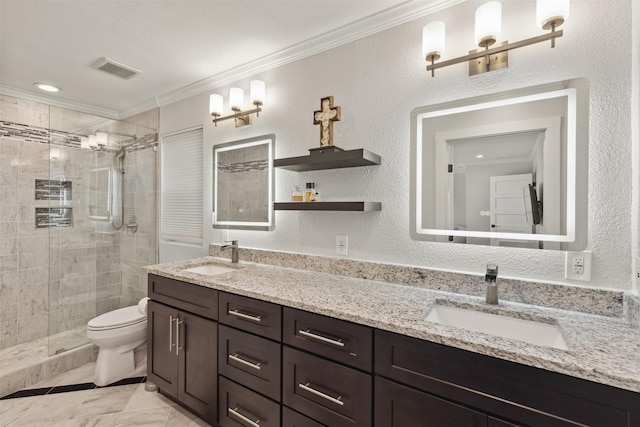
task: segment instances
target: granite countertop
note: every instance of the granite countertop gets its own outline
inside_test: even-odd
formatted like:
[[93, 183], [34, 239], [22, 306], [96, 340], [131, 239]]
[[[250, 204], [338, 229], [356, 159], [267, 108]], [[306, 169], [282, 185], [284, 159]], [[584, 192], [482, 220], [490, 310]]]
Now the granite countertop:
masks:
[[[148, 266], [144, 269], [149, 273], [180, 280], [215, 289], [288, 306], [462, 349], [633, 391], [640, 392], [640, 329], [633, 327], [623, 319], [504, 301], [497, 306], [487, 305], [481, 298], [459, 294], [304, 270], [247, 262], [232, 265], [226, 258], [204, 257], [192, 260]], [[436, 301], [440, 304], [506, 315], [523, 319], [557, 321], [569, 350], [530, 344], [525, 342], [425, 321], [424, 318]], [[188, 268], [211, 263], [235, 269], [236, 271], [210, 276], [184, 271]]]

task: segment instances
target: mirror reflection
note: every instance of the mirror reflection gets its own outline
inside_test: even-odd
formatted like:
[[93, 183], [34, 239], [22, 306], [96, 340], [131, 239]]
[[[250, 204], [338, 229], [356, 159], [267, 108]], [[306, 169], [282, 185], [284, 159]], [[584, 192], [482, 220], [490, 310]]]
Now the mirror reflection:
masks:
[[259, 137], [230, 142], [213, 146], [213, 228], [271, 230], [275, 227], [273, 208], [273, 159], [275, 135], [268, 135]]
[[586, 183], [578, 183], [577, 177], [586, 178], [588, 107], [578, 106], [578, 100], [585, 101], [587, 84], [583, 78], [566, 82], [415, 109], [411, 114], [412, 127], [411, 234], [414, 239], [457, 243], [551, 249], [573, 250], [586, 239], [586, 213], [576, 216], [576, 205], [586, 206]]

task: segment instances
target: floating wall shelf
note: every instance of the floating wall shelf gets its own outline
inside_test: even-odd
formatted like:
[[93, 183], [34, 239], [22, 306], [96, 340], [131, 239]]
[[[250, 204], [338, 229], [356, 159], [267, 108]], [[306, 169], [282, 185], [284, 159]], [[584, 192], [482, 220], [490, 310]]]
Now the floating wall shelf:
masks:
[[274, 203], [274, 210], [295, 210], [318, 211], [357, 211], [361, 212], [370, 211], [381, 211], [381, 202], [346, 201], [324, 202], [317, 201], [315, 202], [278, 202]]
[[274, 161], [274, 167], [300, 172], [305, 171], [342, 168], [377, 165], [381, 164], [381, 156], [363, 149], [358, 149], [345, 151], [337, 147], [332, 147], [322, 147], [310, 149], [310, 154], [305, 156], [276, 159]]

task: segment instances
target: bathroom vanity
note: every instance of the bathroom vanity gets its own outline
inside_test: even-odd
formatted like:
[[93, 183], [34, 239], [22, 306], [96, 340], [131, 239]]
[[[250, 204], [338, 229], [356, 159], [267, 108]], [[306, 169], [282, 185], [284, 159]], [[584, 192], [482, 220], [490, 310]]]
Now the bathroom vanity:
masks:
[[[424, 316], [435, 303], [483, 306], [477, 299], [416, 288], [309, 271], [250, 263], [235, 265], [208, 256], [197, 260], [146, 267], [149, 273], [149, 332], [148, 377], [164, 393], [192, 410], [213, 425], [254, 427], [259, 426], [377, 426], [574, 426], [579, 425], [640, 427], [640, 368], [637, 364], [640, 332], [622, 320], [503, 302], [497, 310], [525, 312], [533, 317], [553, 316], [562, 328], [569, 350], [466, 331], [426, 321]], [[210, 276], [186, 270], [202, 264], [222, 265], [228, 269]]]

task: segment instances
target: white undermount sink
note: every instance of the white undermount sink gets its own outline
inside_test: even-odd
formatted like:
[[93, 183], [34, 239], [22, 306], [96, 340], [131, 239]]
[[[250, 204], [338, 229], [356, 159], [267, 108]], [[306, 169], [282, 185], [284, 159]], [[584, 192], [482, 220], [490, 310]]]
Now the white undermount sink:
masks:
[[229, 272], [237, 271], [237, 269], [220, 266], [218, 265], [207, 264], [199, 266], [184, 269], [185, 272], [188, 272], [212, 276], [222, 274]]
[[538, 321], [522, 319], [479, 311], [473, 309], [461, 308], [435, 303], [426, 315], [425, 320], [439, 324], [461, 328], [471, 331], [484, 333], [505, 338], [522, 341], [532, 344], [567, 350], [569, 350], [557, 323], [547, 323]]

